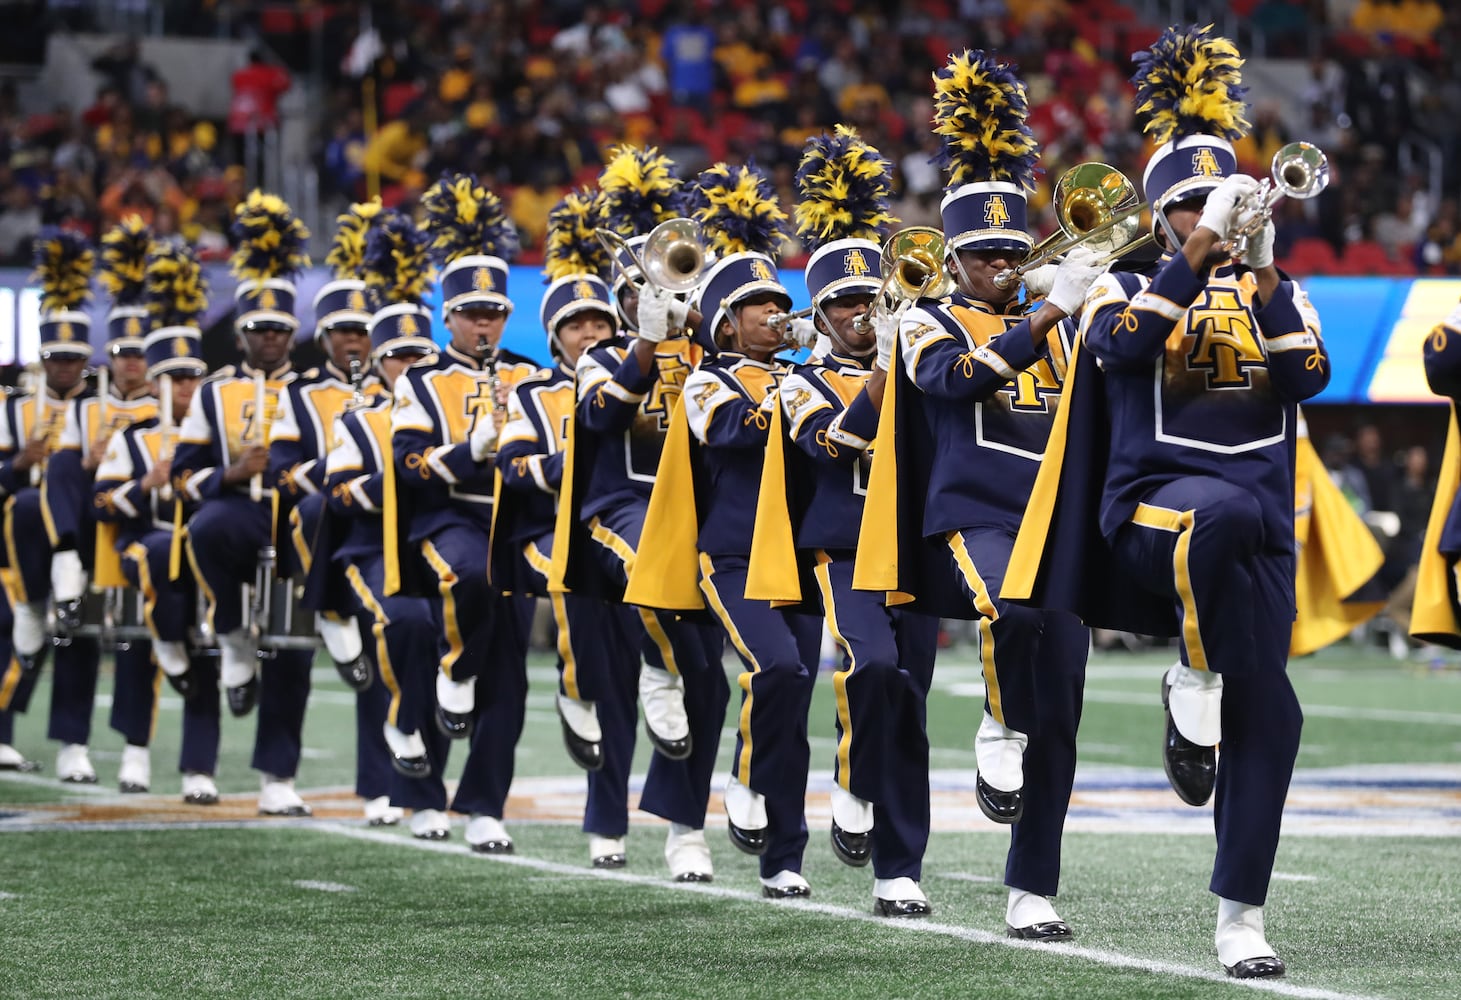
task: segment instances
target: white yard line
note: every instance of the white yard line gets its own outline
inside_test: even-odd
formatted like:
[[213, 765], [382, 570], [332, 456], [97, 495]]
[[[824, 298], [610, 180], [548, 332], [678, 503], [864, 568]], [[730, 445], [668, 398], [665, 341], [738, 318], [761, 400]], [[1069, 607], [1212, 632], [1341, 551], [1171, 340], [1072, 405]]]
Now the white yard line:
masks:
[[335, 882], [305, 879], [297, 879], [292, 881], [293, 886], [301, 889], [332, 893], [354, 893], [358, 891], [356, 887]]

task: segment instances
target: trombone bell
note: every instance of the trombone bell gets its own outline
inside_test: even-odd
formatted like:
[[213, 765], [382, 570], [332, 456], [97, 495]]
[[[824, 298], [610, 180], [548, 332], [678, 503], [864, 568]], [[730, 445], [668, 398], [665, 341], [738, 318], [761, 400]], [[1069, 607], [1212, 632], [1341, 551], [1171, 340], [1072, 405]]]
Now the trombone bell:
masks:
[[914, 226], [901, 229], [894, 233], [884, 242], [881, 253], [884, 282], [878, 298], [890, 293], [899, 301], [921, 297], [944, 298], [953, 292], [954, 282], [944, 267], [945, 241], [941, 231], [931, 227]]
[[675, 293], [691, 291], [697, 286], [706, 268], [708, 255], [699, 225], [689, 218], [676, 218], [660, 223], [650, 233], [642, 249], [642, 270], [647, 280], [663, 290]]

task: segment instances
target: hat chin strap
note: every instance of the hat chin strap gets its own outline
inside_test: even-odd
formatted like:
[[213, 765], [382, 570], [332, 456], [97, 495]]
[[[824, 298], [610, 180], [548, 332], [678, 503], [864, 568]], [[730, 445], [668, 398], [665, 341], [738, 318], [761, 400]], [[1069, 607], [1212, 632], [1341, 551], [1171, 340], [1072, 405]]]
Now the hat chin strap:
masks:
[[1173, 254], [1181, 252], [1182, 244], [1165, 214], [1165, 205], [1160, 209], [1154, 209], [1153, 214], [1166, 239], [1168, 251]]
[[820, 303], [813, 305], [814, 314], [821, 322], [821, 326], [833, 345], [839, 352], [860, 360], [873, 356], [876, 352], [876, 343], [861, 351], [855, 350], [843, 340], [841, 336], [835, 332], [836, 329], [823, 311]]

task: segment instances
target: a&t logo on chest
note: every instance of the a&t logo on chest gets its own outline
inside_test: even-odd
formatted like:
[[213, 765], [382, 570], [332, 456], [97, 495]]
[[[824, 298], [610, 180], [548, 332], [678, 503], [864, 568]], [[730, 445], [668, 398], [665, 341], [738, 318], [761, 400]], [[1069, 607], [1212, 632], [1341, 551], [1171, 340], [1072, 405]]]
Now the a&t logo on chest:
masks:
[[1244, 306], [1236, 289], [1211, 288], [1204, 291], [1189, 313], [1188, 336], [1193, 338], [1187, 357], [1187, 370], [1205, 372], [1209, 389], [1245, 389], [1251, 386], [1251, 368], [1264, 366], [1266, 361], [1256, 339], [1252, 314]]

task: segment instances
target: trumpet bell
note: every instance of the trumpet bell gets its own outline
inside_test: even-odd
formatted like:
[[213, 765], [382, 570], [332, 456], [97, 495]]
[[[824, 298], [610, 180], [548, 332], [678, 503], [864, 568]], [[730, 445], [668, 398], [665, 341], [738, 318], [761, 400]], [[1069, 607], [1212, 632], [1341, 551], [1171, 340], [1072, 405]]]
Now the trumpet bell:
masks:
[[664, 290], [675, 293], [691, 291], [697, 286], [708, 264], [706, 245], [698, 223], [688, 218], [674, 218], [659, 224], [650, 233], [641, 251], [644, 273], [647, 280]]
[[945, 243], [942, 231], [932, 227], [916, 226], [898, 230], [885, 241], [881, 250], [882, 267], [886, 282], [900, 300], [914, 299], [920, 295], [930, 298], [944, 298], [953, 292], [954, 282], [944, 266]]
[[1058, 225], [1065, 236], [1098, 253], [1109, 254], [1124, 248], [1138, 237], [1142, 230], [1139, 213], [1133, 213], [1111, 225], [1113, 219], [1137, 205], [1140, 201], [1135, 185], [1120, 171], [1108, 164], [1097, 161], [1088, 161], [1074, 166], [1063, 173], [1057, 183], [1054, 195]]
[[1271, 166], [1274, 187], [1285, 197], [1293, 199], [1306, 199], [1314, 197], [1327, 187], [1330, 177], [1329, 167], [1326, 154], [1318, 147], [1308, 142], [1298, 141], [1286, 144], [1275, 153]]

